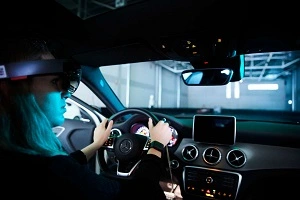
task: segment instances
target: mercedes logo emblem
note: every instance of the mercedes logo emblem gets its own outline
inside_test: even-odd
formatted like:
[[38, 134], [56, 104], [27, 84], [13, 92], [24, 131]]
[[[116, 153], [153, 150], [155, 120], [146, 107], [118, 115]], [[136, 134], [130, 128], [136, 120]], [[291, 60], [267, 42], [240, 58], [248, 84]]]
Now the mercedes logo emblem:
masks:
[[131, 140], [127, 139], [126, 139], [122, 141], [120, 145], [120, 151], [123, 153], [127, 153], [131, 151], [133, 144]]

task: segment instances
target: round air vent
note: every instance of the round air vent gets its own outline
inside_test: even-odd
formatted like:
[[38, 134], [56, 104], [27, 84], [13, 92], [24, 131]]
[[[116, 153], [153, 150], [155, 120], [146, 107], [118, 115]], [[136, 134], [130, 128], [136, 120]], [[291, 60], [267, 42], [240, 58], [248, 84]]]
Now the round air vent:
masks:
[[246, 157], [244, 153], [241, 150], [235, 149], [231, 150], [227, 153], [227, 155], [226, 159], [229, 164], [233, 167], [238, 168], [243, 166], [246, 162]]
[[182, 150], [182, 154], [183, 158], [187, 161], [191, 161], [195, 160], [198, 156], [198, 149], [193, 145], [189, 145], [183, 148], [185, 149]]
[[205, 149], [203, 153], [203, 159], [206, 163], [211, 165], [215, 165], [219, 163], [221, 159], [221, 153], [218, 149], [214, 147], [210, 147], [210, 148]]

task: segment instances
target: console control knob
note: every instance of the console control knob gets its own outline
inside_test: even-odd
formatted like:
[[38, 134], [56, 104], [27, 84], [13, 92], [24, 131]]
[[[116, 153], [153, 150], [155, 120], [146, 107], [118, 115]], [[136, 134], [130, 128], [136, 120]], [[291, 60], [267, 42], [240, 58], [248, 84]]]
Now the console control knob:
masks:
[[171, 168], [174, 169], [178, 168], [179, 166], [179, 162], [176, 160], [172, 160], [170, 163]]
[[213, 178], [211, 177], [207, 177], [206, 180], [207, 183], [209, 184], [213, 182]]

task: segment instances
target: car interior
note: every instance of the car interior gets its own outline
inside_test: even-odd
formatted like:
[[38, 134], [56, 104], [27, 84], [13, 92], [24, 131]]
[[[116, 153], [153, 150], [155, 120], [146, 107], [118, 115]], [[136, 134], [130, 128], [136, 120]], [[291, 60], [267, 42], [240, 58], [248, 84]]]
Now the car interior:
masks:
[[[1, 3], [0, 19], [4, 27], [1, 38], [5, 41], [12, 31], [21, 35], [24, 28], [38, 31], [48, 37], [57, 58], [72, 58], [82, 65], [82, 78], [79, 88], [68, 100], [68, 105], [77, 112], [68, 114], [63, 125], [52, 128], [66, 150], [70, 153], [86, 146], [92, 142], [94, 128], [105, 118], [115, 121], [110, 137], [88, 164], [91, 170], [113, 179], [130, 179], [143, 155], [148, 151], [151, 140], [147, 122], [150, 117], [155, 124], [164, 119], [169, 123], [172, 131], [172, 139], [166, 147], [163, 155], [165, 171], [160, 183], [166, 194], [166, 199], [199, 200], [203, 199], [222, 200], [297, 199], [298, 182], [300, 178], [300, 34], [298, 26], [298, 3], [290, 0], [275, 2], [263, 2], [256, 0], [234, 1], [210, 0], [76, 0], [27, 0]], [[126, 151], [123, 147], [129, 141], [130, 151]]]

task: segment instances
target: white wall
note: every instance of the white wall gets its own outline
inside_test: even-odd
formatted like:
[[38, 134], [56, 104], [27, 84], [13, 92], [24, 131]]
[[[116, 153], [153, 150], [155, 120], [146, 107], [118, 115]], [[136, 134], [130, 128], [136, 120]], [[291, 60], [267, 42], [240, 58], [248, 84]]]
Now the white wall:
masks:
[[285, 94], [284, 80], [279, 80], [271, 83], [277, 83], [279, 87], [279, 90], [269, 91], [252, 91], [247, 89], [248, 84], [258, 83], [262, 84], [271, 82], [258, 82], [246, 80], [241, 83], [239, 81], [240, 93], [239, 98], [235, 98], [234, 94], [235, 88], [235, 84], [230, 82], [231, 93], [231, 97], [226, 99], [226, 86], [195, 87], [187, 87], [189, 99], [188, 100], [188, 107], [200, 107], [213, 108], [216, 104], [223, 108], [233, 108], [238, 109], [236, 108], [244, 109], [242, 108], [257, 109], [280, 110], [284, 110], [286, 106], [287, 102]]

